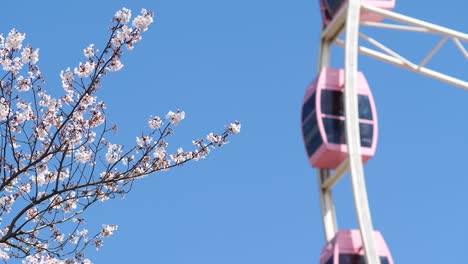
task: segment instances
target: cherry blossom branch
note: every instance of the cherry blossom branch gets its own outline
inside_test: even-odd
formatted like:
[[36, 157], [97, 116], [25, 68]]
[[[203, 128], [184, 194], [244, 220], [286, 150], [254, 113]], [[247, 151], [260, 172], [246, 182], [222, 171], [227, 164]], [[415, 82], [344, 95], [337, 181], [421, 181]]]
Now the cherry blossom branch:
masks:
[[105, 104], [96, 97], [104, 77], [123, 68], [121, 60], [125, 48], [130, 51], [142, 38], [141, 33], [147, 30], [153, 19], [153, 14], [144, 9], [131, 21], [131, 11], [124, 8], [115, 14], [107, 42], [101, 52], [91, 44], [82, 51], [86, 59], [72, 70], [68, 68], [60, 73], [64, 96], [55, 97], [47, 93], [43, 86], [44, 80], [38, 66], [39, 50], [28, 45], [21, 47], [26, 35], [13, 29], [6, 38], [0, 35], [0, 64], [5, 73], [0, 80], [0, 176], [0, 260], [6, 261], [10, 258], [22, 258], [24, 263], [66, 263], [92, 263], [83, 255], [86, 248], [93, 245], [98, 250], [106, 239], [117, 229], [117, 225], [105, 225], [91, 237], [84, 227], [84, 216], [88, 208], [96, 203], [123, 196], [130, 192], [135, 181], [148, 175], [178, 167], [188, 162], [205, 158], [212, 149], [225, 145], [229, 136], [240, 132], [240, 123], [236, 121], [227, 126], [221, 134], [209, 133], [205, 139], [193, 140], [193, 150], [185, 151], [180, 147], [171, 155], [168, 141], [174, 133], [174, 129], [186, 117], [183, 110], [169, 111], [165, 117], [151, 116], [148, 121], [149, 131], [142, 133], [131, 146], [127, 147], [112, 142], [113, 135], [117, 130], [117, 126], [107, 122]]

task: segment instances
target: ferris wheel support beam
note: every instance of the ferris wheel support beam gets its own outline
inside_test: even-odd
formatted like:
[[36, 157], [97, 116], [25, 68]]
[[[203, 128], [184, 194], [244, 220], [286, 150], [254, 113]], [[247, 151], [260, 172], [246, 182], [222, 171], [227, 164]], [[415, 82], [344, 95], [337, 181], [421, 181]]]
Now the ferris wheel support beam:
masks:
[[[338, 230], [337, 226], [336, 213], [333, 200], [332, 189], [330, 188], [322, 188], [322, 183], [330, 177], [330, 170], [326, 169], [318, 169], [318, 183], [322, 216], [322, 220], [324, 228], [325, 237], [326, 241], [330, 241], [334, 237]], [[329, 40], [321, 39], [318, 64], [318, 71], [324, 67], [328, 67], [330, 63], [331, 48], [332, 42]]]
[[369, 5], [363, 4], [361, 7], [363, 10], [383, 16], [389, 19], [402, 23], [412, 26], [420, 27], [425, 29], [429, 32], [438, 34], [445, 35], [459, 39], [463, 41], [468, 41], [468, 34], [451, 29], [418, 19], [414, 18], [394, 12], [374, 7]]
[[345, 28], [346, 35], [344, 68], [345, 72], [344, 97], [345, 121], [345, 129], [348, 157], [350, 176], [354, 199], [354, 203], [364, 251], [365, 259], [367, 264], [380, 264], [380, 260], [375, 249], [375, 245], [373, 235], [373, 228], [368, 201], [364, 176], [363, 163], [362, 165], [358, 109], [357, 82], [357, 73], [359, 38], [360, 8], [361, 10], [360, 0], [349, 0], [347, 10]]
[[[400, 59], [382, 52], [376, 51], [372, 49], [365, 47], [360, 46], [358, 49], [360, 53], [367, 56], [393, 65], [413, 72], [431, 78], [444, 82], [449, 84], [463, 89], [468, 90], [468, 82], [459, 79], [449, 75], [441, 73], [435, 70], [430, 69], [425, 67], [413, 67]], [[334, 42], [339, 46], [344, 47], [345, 43], [344, 41], [338, 39]]]
[[326, 241], [331, 241], [338, 231], [337, 223], [336, 219], [336, 215], [331, 188], [321, 188], [322, 183], [328, 179], [330, 175], [330, 171], [325, 169], [318, 169], [319, 181], [319, 185], [318, 183], [319, 189], [320, 199], [322, 214], [322, 218], [324, 229], [325, 237]]
[[327, 190], [327, 188], [331, 190], [334, 186], [349, 169], [349, 163], [347, 159], [346, 159], [334, 170], [333, 174], [330, 174], [329, 176], [322, 180], [321, 185], [322, 188]]
[[[362, 46], [358, 47], [359, 53], [413, 72], [431, 78], [438, 80], [463, 89], [468, 90], [468, 81], [426, 67], [427, 64], [448, 40], [452, 40], [464, 59], [468, 60], [468, 52], [462, 42], [468, 42], [468, 34], [445, 27], [397, 13], [364, 4], [365, 5], [361, 5], [361, 10], [380, 15], [390, 20], [397, 22], [402, 24], [381, 23], [373, 22], [361, 22], [361, 25], [371, 27], [391, 30], [395, 30], [438, 35], [442, 38], [421, 62], [413, 62], [389, 48], [383, 44], [372, 38], [360, 33], [360, 37], [378, 49], [378, 50]], [[337, 38], [338, 34], [331, 34], [331, 30], [327, 31], [325, 30], [322, 34], [323, 37], [333, 38], [334, 44], [344, 47], [347, 42]]]
[[329, 42], [333, 42], [341, 32], [344, 28], [344, 24], [345, 24], [348, 6], [348, 3], [344, 3], [344, 5], [334, 17], [333, 19], [322, 32], [321, 35], [321, 41], [324, 42], [324, 41]]

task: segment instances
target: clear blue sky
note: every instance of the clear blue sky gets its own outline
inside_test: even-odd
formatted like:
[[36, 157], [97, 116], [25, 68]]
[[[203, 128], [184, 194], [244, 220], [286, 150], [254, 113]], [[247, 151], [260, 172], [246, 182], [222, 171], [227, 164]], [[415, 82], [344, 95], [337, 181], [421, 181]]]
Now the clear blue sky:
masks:
[[[186, 111], [188, 117], [177, 129], [171, 146], [189, 147], [192, 139], [203, 137], [211, 131], [221, 131], [224, 125], [236, 119], [242, 121], [242, 132], [223, 149], [213, 152], [208, 159], [165, 173], [157, 174], [138, 182], [126, 199], [102, 203], [88, 212], [87, 221], [90, 230], [106, 223], [119, 225], [119, 230], [97, 253], [90, 249], [89, 254], [95, 263], [232, 264], [236, 263], [303, 264], [317, 263], [324, 240], [318, 196], [316, 171], [308, 166], [300, 131], [300, 108], [306, 86], [315, 77], [320, 24], [317, 0], [247, 0], [229, 1], [209, 0], [109, 1], [32, 1], [18, 0], [1, 3], [0, 32], [7, 34], [12, 27], [27, 33], [27, 42], [40, 49], [40, 66], [45, 77], [48, 91], [61, 91], [59, 72], [67, 67], [74, 67], [82, 58], [82, 49], [92, 42], [97, 48], [105, 42], [110, 17], [121, 7], [131, 8], [135, 15], [143, 7], [157, 12], [155, 22], [134, 50], [123, 55], [124, 70], [106, 77], [100, 97], [106, 101], [110, 120], [119, 125], [119, 143], [130, 144], [145, 126], [148, 116], [179, 108]], [[378, 151], [365, 170], [374, 226], [383, 233], [396, 263], [461, 263], [466, 259], [468, 230], [467, 191], [468, 135], [468, 92], [361, 56], [359, 68], [365, 73], [375, 97], [380, 125]], [[397, 1], [396, 11], [468, 32], [467, 1], [454, 0], [447, 4], [437, 1]], [[416, 59], [423, 59], [437, 42], [436, 38], [411, 34], [380, 32], [378, 38]], [[335, 193], [340, 228], [357, 228], [348, 177], [337, 186]], [[429, 66], [466, 76], [468, 65], [458, 54], [453, 44], [448, 44]], [[341, 66], [342, 52], [336, 47], [333, 62], [334, 67]]]

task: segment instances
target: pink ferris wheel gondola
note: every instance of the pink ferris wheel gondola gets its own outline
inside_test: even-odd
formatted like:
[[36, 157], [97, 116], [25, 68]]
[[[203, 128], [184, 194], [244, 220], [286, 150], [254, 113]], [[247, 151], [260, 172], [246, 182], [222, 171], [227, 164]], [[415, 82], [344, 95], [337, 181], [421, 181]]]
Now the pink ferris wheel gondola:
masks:
[[[363, 246], [359, 230], [339, 230], [334, 238], [325, 245], [320, 256], [320, 264], [365, 264]], [[389, 250], [380, 232], [374, 230], [373, 235], [377, 255], [380, 259], [381, 264], [394, 264]]]
[[[338, 12], [343, 5], [348, 1], [346, 0], [320, 0], [320, 7], [323, 21], [324, 25], [328, 25], [333, 18]], [[361, 0], [361, 4], [364, 4], [380, 8], [391, 11], [395, 6], [395, 0]], [[362, 11], [360, 15], [360, 21], [381, 22], [384, 18], [383, 16], [372, 13], [366, 11]]]
[[[340, 69], [323, 68], [316, 79], [309, 86], [305, 94], [302, 111], [302, 128], [304, 143], [310, 162], [313, 167], [324, 169], [336, 169], [347, 157], [347, 149], [345, 137], [345, 120], [343, 100], [344, 84], [344, 70]], [[367, 162], [374, 154], [376, 149], [378, 129], [376, 110], [374, 100], [367, 82], [363, 74], [358, 72], [357, 77], [359, 121], [361, 147], [361, 151], [363, 163]]]

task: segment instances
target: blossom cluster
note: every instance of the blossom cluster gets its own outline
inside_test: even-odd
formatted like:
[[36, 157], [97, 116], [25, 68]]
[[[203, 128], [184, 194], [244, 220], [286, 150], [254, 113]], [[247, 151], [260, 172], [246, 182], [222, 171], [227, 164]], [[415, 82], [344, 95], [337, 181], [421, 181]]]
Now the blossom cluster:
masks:
[[205, 139], [193, 140], [193, 149], [186, 151], [181, 147], [169, 148], [168, 138], [174, 133], [173, 128], [182, 122], [186, 115], [183, 110], [169, 111], [164, 117], [152, 116], [148, 119], [146, 132], [137, 137], [134, 145], [125, 147], [110, 140], [117, 127], [108, 123], [105, 103], [97, 97], [102, 78], [123, 68], [121, 59], [125, 49], [132, 50], [153, 22], [153, 14], [144, 9], [132, 20], [131, 10], [124, 8], [115, 13], [108, 43], [99, 51], [93, 43], [83, 49], [84, 60], [73, 67], [66, 68], [60, 72], [62, 95], [58, 97], [48, 93], [39, 66], [39, 49], [24, 44], [25, 34], [12, 29], [6, 37], [0, 34], [0, 65], [5, 74], [0, 77], [0, 176], [0, 260], [22, 259], [24, 264], [68, 264], [72, 263], [91, 264], [90, 260], [85, 258], [84, 251], [87, 247], [102, 248], [104, 240], [112, 235], [117, 229], [117, 225], [104, 225], [93, 233], [84, 227], [85, 221], [82, 214], [94, 203], [123, 196], [130, 191], [135, 180], [159, 171], [164, 171], [181, 165], [191, 160], [204, 159], [212, 149], [223, 146], [229, 136], [240, 132], [241, 124], [236, 121], [228, 125], [221, 134], [209, 133]]

